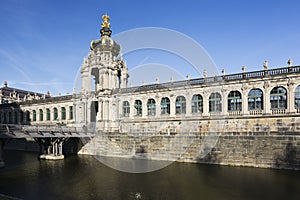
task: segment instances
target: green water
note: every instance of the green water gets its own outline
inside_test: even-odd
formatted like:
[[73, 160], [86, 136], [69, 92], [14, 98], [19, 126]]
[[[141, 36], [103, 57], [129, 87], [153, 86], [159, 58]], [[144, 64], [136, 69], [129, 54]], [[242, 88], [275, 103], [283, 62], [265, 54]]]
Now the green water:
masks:
[[158, 171], [142, 174], [131, 174], [117, 171], [105, 166], [91, 156], [72, 156], [60, 161], [38, 161], [36, 153], [32, 153], [16, 151], [5, 151], [6, 167], [0, 170], [0, 199], [93, 199], [168, 199], [172, 200], [177, 199], [220, 199], [224, 200], [229, 199], [300, 199], [300, 171], [294, 171], [275, 170], [267, 169], [243, 168], [195, 164], [183, 163], [174, 163]]

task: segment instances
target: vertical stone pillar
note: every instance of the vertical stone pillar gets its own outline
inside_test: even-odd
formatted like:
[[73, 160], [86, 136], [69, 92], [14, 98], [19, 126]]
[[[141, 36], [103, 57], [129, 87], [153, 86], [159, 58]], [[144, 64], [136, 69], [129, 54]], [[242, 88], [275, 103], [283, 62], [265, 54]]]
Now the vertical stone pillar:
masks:
[[203, 94], [203, 111], [202, 116], [207, 117], [205, 116], [209, 116], [209, 93], [206, 91], [204, 91]]
[[102, 111], [103, 109], [102, 114], [102, 120], [105, 121], [106, 119], [106, 109], [107, 111], [106, 106], [106, 99], [103, 98], [102, 101]]
[[88, 71], [84, 71], [86, 72], [82, 73], [82, 89], [86, 91], [91, 91], [90, 80], [89, 72]]
[[107, 89], [110, 89], [112, 86], [112, 74], [110, 68], [108, 71], [108, 85]]
[[118, 88], [117, 87], [117, 71], [115, 70], [113, 71], [112, 72], [112, 89]]
[[100, 115], [101, 120], [104, 120], [104, 111], [105, 113], [104, 106], [104, 101], [105, 100], [101, 99], [100, 103], [101, 107], [100, 105], [101, 109], [101, 117]]
[[290, 113], [296, 113], [295, 104], [295, 85], [294, 83], [289, 81], [287, 89], [287, 112]]
[[83, 100], [85, 101], [84, 104], [85, 104], [84, 107], [84, 117], [85, 115], [84, 120], [86, 123], [87, 125], [89, 122], [89, 115], [90, 107], [90, 103], [87, 98], [86, 96], [85, 98], [87, 99]]
[[[47, 110], [45, 106], [43, 109], [43, 121], [45, 121], [46, 123], [47, 119]], [[51, 117], [51, 116], [50, 115], [50, 117]]]
[[110, 109], [110, 102], [107, 98], [106, 103], [106, 111], [107, 115], [106, 120], [110, 120], [110, 111], [109, 113]]
[[96, 117], [96, 121], [101, 121], [102, 119], [103, 108], [102, 107], [102, 100], [101, 98], [98, 102], [98, 112]]
[[269, 115], [267, 114], [271, 114], [271, 110], [270, 99], [270, 90], [268, 87], [264, 89], [264, 114]]
[[142, 103], [142, 116], [143, 118], [147, 118], [148, 114], [147, 103], [147, 99], [148, 101], [147, 97], [144, 97], [141, 99]]
[[242, 91], [242, 115], [249, 115], [248, 104], [248, 93], [249, 91], [245, 89]]
[[160, 96], [156, 96], [155, 99], [156, 105], [155, 103], [156, 109], [156, 115], [154, 116], [160, 117], [161, 115], [161, 97]]
[[135, 114], [134, 101], [136, 101], [131, 99], [129, 100], [130, 106], [130, 111], [129, 116], [132, 120], [134, 118]]
[[192, 114], [191, 105], [191, 101], [192, 97], [188, 92], [185, 96], [186, 100], [186, 114], [184, 115], [189, 116], [193, 115]]
[[66, 113], [65, 116], [66, 114], [66, 121], [69, 121], [70, 117], [70, 106], [69, 105], [65, 105], [65, 109]]
[[51, 107], [49, 107], [50, 111], [50, 121], [54, 121], [54, 109], [51, 105]]
[[109, 84], [110, 80], [109, 71], [107, 70], [106, 69], [104, 79], [105, 85], [104, 89], [108, 89], [109, 88]]
[[63, 141], [59, 141], [58, 147], [59, 145], [58, 154], [58, 155], [62, 155], [64, 153], [62, 151]]
[[176, 106], [175, 105], [176, 97], [173, 93], [170, 97], [170, 117], [175, 117], [176, 113], [176, 109], [175, 111]]
[[221, 111], [222, 115], [226, 116], [224, 115], [228, 115], [228, 93], [227, 89], [223, 89], [221, 90], [222, 102], [222, 113]]

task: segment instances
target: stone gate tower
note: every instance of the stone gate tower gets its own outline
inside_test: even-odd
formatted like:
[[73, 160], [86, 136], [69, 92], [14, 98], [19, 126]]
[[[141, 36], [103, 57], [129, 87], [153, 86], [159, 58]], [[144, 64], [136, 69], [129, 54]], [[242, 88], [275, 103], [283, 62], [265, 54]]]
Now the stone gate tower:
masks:
[[103, 21], [101, 25], [102, 29], [100, 30], [101, 38], [96, 40], [91, 40], [90, 50], [88, 57], [84, 59], [81, 70], [82, 87], [80, 91], [80, 96], [77, 100], [76, 107], [76, 121], [88, 127], [92, 127], [96, 124], [99, 129], [111, 131], [115, 127], [119, 127], [116, 121], [118, 114], [118, 109], [115, 107], [118, 105], [117, 100], [112, 98], [112, 91], [118, 88], [127, 88], [128, 70], [125, 63], [120, 55], [120, 45], [115, 42], [111, 37], [111, 31], [109, 22], [110, 18], [107, 14], [102, 16]]

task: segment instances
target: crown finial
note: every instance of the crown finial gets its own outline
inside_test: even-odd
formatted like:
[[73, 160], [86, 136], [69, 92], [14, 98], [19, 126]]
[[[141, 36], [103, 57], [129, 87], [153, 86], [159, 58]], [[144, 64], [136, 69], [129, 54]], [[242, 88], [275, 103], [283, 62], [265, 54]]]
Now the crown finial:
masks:
[[102, 20], [103, 20], [101, 25], [102, 27], [102, 29], [100, 31], [101, 36], [109, 36], [110, 38], [112, 31], [110, 29], [110, 22], [109, 24], [110, 17], [106, 14], [102, 16]]
[[103, 21], [101, 25], [103, 29], [104, 28], [107, 27], [105, 28], [110, 28], [110, 22], [109, 24], [110, 17], [106, 14], [102, 16], [102, 19]]

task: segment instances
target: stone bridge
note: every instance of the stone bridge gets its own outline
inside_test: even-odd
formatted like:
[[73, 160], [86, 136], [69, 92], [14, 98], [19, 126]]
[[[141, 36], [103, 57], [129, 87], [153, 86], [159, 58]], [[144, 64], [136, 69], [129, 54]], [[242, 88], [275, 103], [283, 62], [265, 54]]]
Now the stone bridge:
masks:
[[59, 124], [55, 125], [26, 125], [6, 124], [2, 124], [0, 127], [0, 166], [4, 167], [3, 153], [4, 147], [10, 140], [15, 139], [33, 138], [38, 144], [40, 148], [40, 154], [39, 158], [44, 159], [50, 159], [55, 160], [64, 158], [62, 151], [62, 149], [64, 142], [71, 138], [89, 138], [94, 137], [95, 134], [93, 132], [89, 132], [86, 127], [72, 127], [64, 126]]

